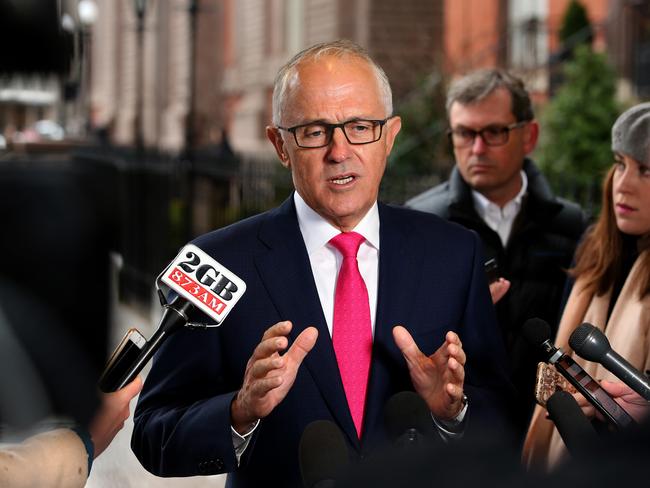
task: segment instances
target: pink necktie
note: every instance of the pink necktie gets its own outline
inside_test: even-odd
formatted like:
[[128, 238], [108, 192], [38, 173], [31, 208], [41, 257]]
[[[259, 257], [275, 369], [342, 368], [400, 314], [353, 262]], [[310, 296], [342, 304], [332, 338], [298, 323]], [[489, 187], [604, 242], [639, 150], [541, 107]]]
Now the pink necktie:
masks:
[[358, 249], [365, 238], [356, 232], [340, 233], [329, 242], [340, 251], [343, 258], [336, 285], [333, 320], [333, 344], [348, 404], [359, 438], [361, 434], [372, 347], [372, 336], [368, 292], [358, 267], [357, 258]]

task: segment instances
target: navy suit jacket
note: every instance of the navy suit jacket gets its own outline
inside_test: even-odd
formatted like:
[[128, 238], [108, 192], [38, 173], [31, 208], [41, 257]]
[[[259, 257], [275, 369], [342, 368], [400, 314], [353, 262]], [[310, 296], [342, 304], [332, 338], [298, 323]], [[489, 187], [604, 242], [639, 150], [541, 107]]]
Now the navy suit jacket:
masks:
[[[197, 238], [194, 243], [245, 281], [248, 290], [220, 327], [201, 331], [181, 330], [170, 337], [156, 356], [136, 409], [132, 448], [145, 468], [159, 476], [189, 476], [230, 472], [227, 486], [301, 486], [297, 449], [302, 432], [310, 422], [320, 419], [334, 421], [343, 433], [354, 456], [363, 457], [384, 440], [383, 409], [388, 399], [397, 392], [413, 389], [406, 364], [392, 337], [392, 328], [399, 323], [407, 328], [424, 354], [431, 354], [443, 343], [447, 330], [458, 332], [467, 356], [465, 388], [470, 404], [468, 428], [504, 421], [510, 388], [505, 371], [505, 355], [483, 271], [480, 241], [474, 233], [430, 214], [379, 204], [380, 240], [377, 312], [363, 436], [359, 441], [347, 405], [331, 341], [297, 219], [292, 197], [278, 208]], [[233, 449], [230, 422], [230, 403], [241, 385], [248, 360], [268, 327], [281, 320], [293, 321], [290, 342], [309, 325], [319, 329], [318, 341], [302, 363], [291, 391], [267, 418], [263, 418], [238, 466]]]

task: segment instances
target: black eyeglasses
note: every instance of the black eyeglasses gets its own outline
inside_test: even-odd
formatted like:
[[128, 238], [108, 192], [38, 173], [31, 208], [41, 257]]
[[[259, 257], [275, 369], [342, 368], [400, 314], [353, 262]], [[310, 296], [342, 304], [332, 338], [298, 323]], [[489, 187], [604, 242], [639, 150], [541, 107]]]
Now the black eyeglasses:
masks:
[[468, 147], [473, 145], [476, 137], [480, 136], [487, 146], [498, 146], [506, 144], [509, 139], [509, 133], [513, 130], [522, 127], [530, 121], [521, 121], [506, 126], [498, 125], [490, 125], [478, 131], [463, 127], [448, 130], [448, 136], [454, 147]]
[[341, 129], [349, 143], [355, 145], [369, 144], [377, 141], [381, 138], [382, 132], [382, 128], [391, 117], [381, 120], [354, 119], [338, 124], [332, 124], [320, 121], [311, 122], [306, 124], [299, 125], [288, 128], [279, 126], [277, 128], [292, 133], [295, 139], [297, 146], [303, 148], [319, 148], [327, 146], [331, 143], [334, 131], [337, 127]]

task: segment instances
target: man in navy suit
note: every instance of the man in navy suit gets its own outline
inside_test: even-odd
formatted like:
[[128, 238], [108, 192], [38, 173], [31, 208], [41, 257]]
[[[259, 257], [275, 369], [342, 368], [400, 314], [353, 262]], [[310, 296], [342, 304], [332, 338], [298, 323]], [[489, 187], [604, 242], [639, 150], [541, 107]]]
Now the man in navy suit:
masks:
[[[159, 350], [136, 409], [132, 448], [146, 469], [160, 476], [191, 476], [229, 472], [227, 486], [301, 486], [297, 445], [306, 426], [314, 420], [328, 420], [337, 423], [354, 458], [365, 457], [386, 438], [382, 420], [383, 409], [389, 397], [403, 390], [415, 390], [425, 402], [439, 435], [451, 439], [486, 424], [504, 422], [509, 387], [505, 372], [505, 359], [482, 266], [483, 260], [477, 235], [429, 214], [376, 203], [386, 161], [401, 126], [400, 117], [392, 115], [392, 96], [386, 75], [361, 48], [345, 40], [318, 45], [301, 52], [281, 69], [276, 79], [273, 98], [273, 124], [266, 131], [283, 165], [291, 171], [295, 192], [281, 207], [197, 238], [194, 243], [246, 282], [247, 291], [221, 327], [203, 332], [180, 330]], [[329, 240], [348, 231], [362, 235], [356, 261], [367, 292], [362, 308], [369, 310], [368, 356], [370, 362], [361, 414], [351, 412], [352, 403], [341, 373], [346, 358], [336, 353], [337, 278], [344, 258]]]

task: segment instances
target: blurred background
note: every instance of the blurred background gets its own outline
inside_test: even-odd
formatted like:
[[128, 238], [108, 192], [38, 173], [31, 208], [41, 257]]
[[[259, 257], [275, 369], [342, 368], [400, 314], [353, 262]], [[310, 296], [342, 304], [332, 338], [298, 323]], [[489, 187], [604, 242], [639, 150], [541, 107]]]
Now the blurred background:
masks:
[[[387, 72], [394, 91], [395, 111], [404, 121], [383, 182], [381, 199], [397, 204], [445, 179], [454, 162], [445, 135], [444, 95], [451, 80], [474, 69], [493, 66], [510, 69], [524, 79], [533, 97], [542, 128], [540, 144], [534, 155], [558, 194], [579, 202], [594, 215], [598, 210], [600, 178], [611, 162], [609, 131], [618, 113], [631, 104], [650, 99], [650, 0], [289, 0], [0, 0], [0, 180], [33, 205], [33, 212], [4, 209], [17, 223], [4, 233], [1, 254], [19, 259], [23, 243], [8, 254], [6, 242], [51, 227], [50, 241], [57, 242], [64, 223], [82, 221], [83, 239], [100, 234], [97, 255], [111, 257], [105, 270], [96, 273], [102, 300], [109, 295], [107, 322], [88, 333], [89, 318], [98, 317], [97, 307], [84, 314], [84, 341], [94, 352], [92, 361], [98, 369], [128, 326], [137, 326], [148, 336], [160, 311], [152, 289], [155, 278], [183, 244], [195, 236], [274, 206], [287, 197], [292, 187], [289, 174], [278, 164], [264, 129], [270, 123], [272, 86], [277, 69], [300, 49], [321, 41], [347, 37], [363, 45]], [[155, 486], [152, 478], [133, 481], [138, 466], [128, 447], [128, 427], [100, 460], [88, 486]], [[14, 281], [30, 281], [18, 270], [9, 277]], [[82, 191], [81, 200], [71, 200], [71, 187]], [[69, 209], [52, 204], [62, 197], [69, 201]], [[79, 335], [83, 324], [68, 327]], [[44, 253], [52, 248], [39, 242]], [[72, 218], [83, 207], [85, 215]], [[43, 187], [57, 186], [50, 194]]]

